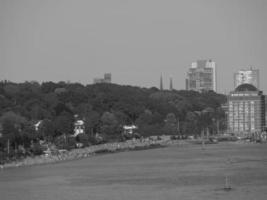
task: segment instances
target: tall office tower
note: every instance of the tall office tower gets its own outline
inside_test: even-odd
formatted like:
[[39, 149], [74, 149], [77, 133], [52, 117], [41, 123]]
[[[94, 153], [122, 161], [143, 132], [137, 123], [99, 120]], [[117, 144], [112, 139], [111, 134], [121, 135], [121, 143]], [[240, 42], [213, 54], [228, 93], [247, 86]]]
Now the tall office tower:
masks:
[[187, 73], [186, 86], [186, 90], [190, 90], [199, 91], [199, 92], [212, 90], [216, 92], [217, 88], [216, 77], [216, 66], [214, 61], [210, 60], [198, 60], [197, 62], [193, 62]]
[[111, 83], [111, 73], [105, 73], [104, 76], [104, 78], [94, 78], [94, 81], [93, 79], [94, 84], [101, 83]]
[[162, 74], [160, 77], [160, 90], [163, 90], [163, 83]]
[[111, 73], [105, 73], [104, 76], [104, 82], [107, 83], [111, 83]]
[[258, 90], [260, 86], [259, 81], [259, 71], [260, 70], [251, 68], [249, 69], [240, 70], [234, 74], [234, 86], [235, 88], [242, 84], [246, 84], [245, 83], [254, 85]]
[[170, 80], [170, 88], [168, 89], [173, 90], [173, 81], [171, 77]]
[[246, 84], [239, 85], [228, 97], [228, 127], [230, 132], [235, 134], [239, 136], [243, 136], [245, 137], [252, 133], [264, 131], [266, 125], [265, 116], [265, 97], [262, 91], [260, 91], [254, 86], [250, 84]]

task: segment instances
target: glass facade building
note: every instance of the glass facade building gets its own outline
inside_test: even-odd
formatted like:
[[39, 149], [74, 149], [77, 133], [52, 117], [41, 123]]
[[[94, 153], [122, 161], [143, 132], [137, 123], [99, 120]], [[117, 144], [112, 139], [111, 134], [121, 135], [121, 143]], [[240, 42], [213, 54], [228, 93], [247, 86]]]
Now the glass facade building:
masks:
[[187, 73], [186, 84], [186, 90], [192, 90], [200, 92], [205, 91], [212, 90], [216, 92], [217, 88], [216, 79], [216, 68], [215, 64], [216, 63], [211, 60], [198, 60], [197, 62], [193, 62]]
[[251, 69], [253, 68], [246, 70], [240, 70], [234, 74], [234, 86], [235, 88], [239, 86], [239, 85], [246, 84], [250, 84], [256, 87], [256, 88], [260, 88], [259, 80], [259, 70], [257, 69]]

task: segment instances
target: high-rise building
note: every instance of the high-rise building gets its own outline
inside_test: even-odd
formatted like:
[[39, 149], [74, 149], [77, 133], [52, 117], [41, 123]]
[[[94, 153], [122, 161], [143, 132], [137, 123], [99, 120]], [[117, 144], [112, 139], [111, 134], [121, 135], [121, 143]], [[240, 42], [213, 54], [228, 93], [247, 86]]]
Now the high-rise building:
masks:
[[232, 91], [228, 97], [228, 128], [230, 132], [240, 136], [247, 136], [252, 133], [264, 131], [266, 125], [265, 116], [265, 97], [262, 91], [259, 91], [256, 87], [251, 84], [245, 84], [240, 85], [233, 91]]
[[260, 70], [251, 68], [249, 69], [240, 70], [234, 74], [234, 86], [235, 88], [242, 84], [246, 84], [245, 83], [253, 85], [258, 89], [260, 88], [259, 80], [260, 82], [259, 75], [259, 71]]
[[186, 90], [190, 90], [199, 91], [199, 92], [212, 90], [216, 92], [217, 88], [216, 77], [216, 66], [214, 61], [210, 60], [198, 60], [197, 62], [193, 62], [187, 73], [186, 86]]
[[104, 82], [107, 83], [111, 83], [111, 73], [105, 73], [104, 76]]
[[105, 73], [104, 76], [104, 78], [94, 78], [94, 81], [95, 85], [97, 83], [111, 83], [111, 73]]

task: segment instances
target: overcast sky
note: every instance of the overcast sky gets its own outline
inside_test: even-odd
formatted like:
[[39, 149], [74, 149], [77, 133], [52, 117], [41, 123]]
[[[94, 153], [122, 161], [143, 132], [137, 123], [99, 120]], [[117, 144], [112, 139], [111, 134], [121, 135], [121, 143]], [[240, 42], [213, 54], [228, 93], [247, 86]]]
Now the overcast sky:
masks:
[[111, 72], [114, 83], [146, 87], [159, 86], [160, 75], [162, 72], [165, 88], [169, 87], [169, 77], [173, 78], [174, 89], [184, 89], [186, 72], [191, 63], [198, 59], [211, 59], [215, 61], [217, 66], [219, 92], [227, 92], [233, 89], [233, 74], [236, 70], [252, 66], [260, 70], [261, 78], [261, 89], [267, 92], [267, 0], [127, 0], [0, 0], [0, 80], [6, 79], [17, 82], [28, 80], [47, 81], [64, 81], [79, 82], [90, 85], [95, 77], [102, 77], [105, 72]]

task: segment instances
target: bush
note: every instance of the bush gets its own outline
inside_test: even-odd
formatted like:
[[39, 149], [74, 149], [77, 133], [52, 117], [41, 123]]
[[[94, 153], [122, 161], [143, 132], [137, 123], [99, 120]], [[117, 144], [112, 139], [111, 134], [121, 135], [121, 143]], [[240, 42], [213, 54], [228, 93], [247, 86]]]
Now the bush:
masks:
[[162, 135], [163, 131], [162, 132], [162, 128], [160, 124], [155, 124], [157, 125], [145, 125], [141, 126], [139, 130], [142, 136], [147, 136], [145, 137], [149, 136], [158, 135]]
[[5, 161], [7, 157], [6, 153], [5, 153], [1, 151], [0, 152], [0, 164], [4, 164]]
[[228, 135], [222, 135], [218, 137], [218, 139], [217, 137], [218, 141], [222, 142], [223, 141], [237, 141], [238, 140], [236, 136]]
[[76, 136], [76, 141], [80, 143], [82, 143], [83, 146], [88, 146], [89, 144], [89, 136], [86, 134], [80, 134]]
[[74, 137], [61, 135], [62, 136], [57, 137], [55, 140], [55, 144], [58, 149], [64, 149], [68, 150], [73, 149], [76, 147], [76, 139]]
[[43, 154], [43, 150], [42, 146], [38, 143], [34, 143], [30, 149], [31, 152], [35, 155], [39, 155]]
[[66, 149], [70, 150], [68, 149], [74, 149], [76, 146], [76, 139], [73, 137], [69, 136], [68, 138], [67, 136], [67, 142]]

